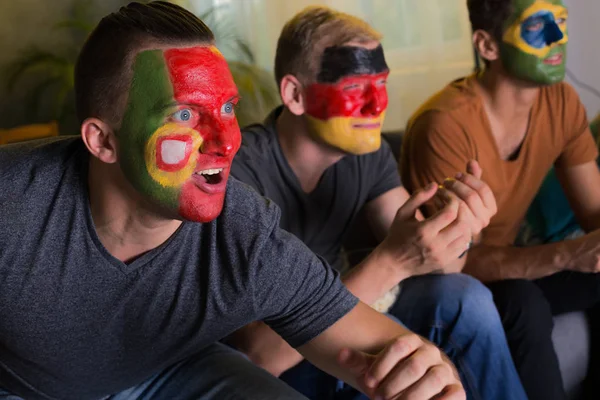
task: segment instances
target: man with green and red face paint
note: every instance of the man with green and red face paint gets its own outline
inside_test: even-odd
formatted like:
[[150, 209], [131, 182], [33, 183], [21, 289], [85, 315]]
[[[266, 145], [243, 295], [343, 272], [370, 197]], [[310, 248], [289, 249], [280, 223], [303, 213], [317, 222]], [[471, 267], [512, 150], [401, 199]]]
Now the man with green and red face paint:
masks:
[[[312, 250], [345, 274], [343, 280], [347, 287], [363, 301], [399, 320], [410, 329], [431, 338], [450, 355], [457, 366], [469, 399], [524, 399], [525, 395], [512, 362], [498, 315], [488, 291], [481, 283], [463, 274], [442, 274], [460, 271], [462, 254], [471, 238], [493, 213], [494, 198], [486, 195], [487, 186], [472, 174], [465, 174], [465, 185], [455, 192], [441, 189], [438, 195], [451, 199], [446, 209], [434, 218], [424, 221], [416, 211], [419, 205], [435, 196], [438, 185], [419, 191], [411, 198], [401, 185], [396, 162], [387, 143], [382, 141], [381, 130], [388, 103], [386, 82], [389, 72], [378, 33], [358, 18], [323, 7], [309, 7], [292, 18], [285, 26], [279, 40], [275, 58], [275, 72], [284, 105], [275, 109], [262, 125], [255, 125], [243, 130], [243, 144], [232, 166], [232, 175], [255, 188], [258, 192], [274, 201], [282, 210], [280, 226], [298, 237]], [[233, 335], [232, 342], [256, 363], [312, 399], [340, 399], [358, 395], [308, 362], [265, 324], [255, 323]], [[353, 222], [363, 209], [382, 242], [361, 264], [347, 272], [343, 265], [341, 248]], [[489, 205], [473, 211], [460, 198], [474, 196]]]
[[240, 145], [240, 133], [233, 110], [238, 94], [225, 59], [214, 46], [213, 34], [197, 17], [176, 5], [161, 1], [145, 4], [133, 3], [104, 18], [85, 43], [75, 69], [75, 98], [82, 131], [80, 136], [0, 147], [0, 399], [226, 399], [302, 399], [301, 395], [248, 361], [243, 355], [217, 341], [255, 320], [265, 320], [273, 329], [313, 363], [373, 397], [410, 393], [414, 399], [462, 399], [466, 396], [452, 363], [431, 343], [361, 303], [342, 284], [337, 273], [290, 234], [279, 228], [279, 211], [275, 205], [229, 175], [232, 159]]
[[[467, 0], [473, 31], [473, 43], [486, 68], [471, 76], [456, 80], [430, 99], [411, 117], [403, 145], [401, 168], [404, 183], [411, 189], [433, 179], [442, 179], [473, 158], [477, 159], [485, 172], [483, 178], [489, 185], [497, 200], [498, 212], [483, 231], [482, 242], [467, 254], [465, 271], [489, 285], [500, 313], [515, 362], [529, 399], [565, 399], [566, 395], [552, 339], [553, 316], [571, 311], [594, 310], [600, 305], [600, 175], [596, 161], [598, 152], [589, 128], [586, 112], [575, 90], [564, 82], [568, 39], [567, 21], [568, 12], [562, 0]], [[581, 226], [589, 233], [577, 239], [534, 247], [520, 248], [514, 246], [519, 229], [538, 190], [553, 166]], [[593, 343], [592, 369], [600, 358]], [[433, 204], [426, 209], [426, 215], [433, 215], [438, 209]], [[597, 372], [590, 372], [592, 385]], [[600, 321], [594, 312], [591, 321]], [[591, 398], [598, 397], [596, 388]]]

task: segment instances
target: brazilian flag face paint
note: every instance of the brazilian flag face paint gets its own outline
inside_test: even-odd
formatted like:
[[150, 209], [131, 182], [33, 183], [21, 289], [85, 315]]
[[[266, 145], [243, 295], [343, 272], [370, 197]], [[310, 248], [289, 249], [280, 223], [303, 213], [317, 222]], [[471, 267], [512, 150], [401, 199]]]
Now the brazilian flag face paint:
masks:
[[501, 46], [501, 57], [506, 70], [512, 75], [520, 79], [538, 84], [553, 84], [561, 81], [565, 78], [566, 58], [566, 45], [568, 41], [567, 21], [568, 13], [561, 0], [512, 0], [515, 11], [507, 23]]
[[183, 219], [199, 222], [208, 222], [217, 217], [222, 209], [231, 162], [240, 145], [241, 137], [233, 107], [237, 101], [237, 90], [225, 59], [213, 45], [196, 47], [145, 51], [138, 54], [134, 64], [134, 75], [129, 94], [127, 109], [119, 133], [119, 158], [122, 169], [133, 186], [149, 200]]
[[325, 49], [322, 59], [317, 81], [306, 88], [306, 118], [312, 134], [319, 140], [345, 152], [359, 155], [375, 151], [380, 147], [382, 127], [388, 102], [386, 80], [389, 73], [381, 45], [374, 49], [352, 46], [336, 46]]

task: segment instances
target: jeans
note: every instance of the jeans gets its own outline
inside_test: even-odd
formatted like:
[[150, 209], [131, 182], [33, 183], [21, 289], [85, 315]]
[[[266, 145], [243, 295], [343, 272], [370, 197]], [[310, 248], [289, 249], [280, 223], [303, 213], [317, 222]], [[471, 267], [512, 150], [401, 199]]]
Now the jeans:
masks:
[[[191, 400], [204, 399], [227, 400], [263, 400], [267, 399], [284, 400], [303, 400], [307, 399], [279, 380], [250, 362], [245, 356], [225, 345], [218, 343], [210, 346], [203, 350], [195, 356], [178, 363], [134, 387], [115, 394], [106, 396], [101, 400]], [[9, 393], [0, 388], [0, 400], [24, 400], [20, 397]]]
[[500, 313], [514, 361], [526, 391], [531, 400], [543, 399], [562, 400], [567, 398], [562, 382], [562, 377], [551, 336], [553, 328], [553, 316], [573, 311], [588, 310], [592, 334], [590, 369], [586, 383], [587, 399], [597, 399], [600, 388], [597, 378], [600, 372], [600, 341], [596, 339], [600, 333], [600, 274], [587, 274], [575, 272], [561, 272], [535, 281], [519, 280], [508, 280], [495, 283], [489, 285]]
[[[392, 316], [398, 319], [411, 330], [425, 337], [440, 347], [453, 362], [458, 370], [469, 400], [498, 400], [502, 399], [519, 400], [527, 398], [512, 360], [501, 321], [490, 291], [476, 279], [463, 274], [452, 275], [430, 275], [411, 278], [403, 282], [398, 299], [389, 311]], [[305, 361], [281, 375], [281, 379], [310, 399], [317, 400], [351, 400], [367, 398]]]

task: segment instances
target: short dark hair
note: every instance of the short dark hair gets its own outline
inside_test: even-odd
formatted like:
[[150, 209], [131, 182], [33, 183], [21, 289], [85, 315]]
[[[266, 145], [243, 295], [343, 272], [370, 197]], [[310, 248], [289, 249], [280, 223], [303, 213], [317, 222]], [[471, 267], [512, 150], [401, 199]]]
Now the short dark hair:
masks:
[[323, 52], [327, 47], [336, 46], [341, 46], [351, 41], [365, 42], [373, 40], [381, 41], [381, 34], [374, 29], [366, 22], [354, 16], [322, 6], [309, 6], [294, 16], [291, 20], [286, 23], [278, 40], [276, 51], [274, 70], [276, 80], [278, 85], [286, 74], [294, 75], [298, 80], [305, 84], [314, 80], [318, 72]]
[[87, 118], [94, 117], [104, 120], [115, 128], [119, 126], [126, 108], [127, 96], [133, 75], [132, 67], [136, 55], [143, 49], [149, 46], [176, 45], [190, 45], [200, 43], [214, 43], [214, 36], [210, 29], [195, 15], [181, 7], [164, 1], [155, 1], [147, 4], [133, 2], [113, 13], [103, 18], [88, 38], [81, 51], [75, 66], [75, 97], [77, 116], [81, 123]]
[[471, 24], [473, 32], [477, 30], [482, 30], [491, 34], [497, 41], [501, 42], [504, 32], [505, 24], [513, 12], [513, 0], [467, 0], [467, 5]]

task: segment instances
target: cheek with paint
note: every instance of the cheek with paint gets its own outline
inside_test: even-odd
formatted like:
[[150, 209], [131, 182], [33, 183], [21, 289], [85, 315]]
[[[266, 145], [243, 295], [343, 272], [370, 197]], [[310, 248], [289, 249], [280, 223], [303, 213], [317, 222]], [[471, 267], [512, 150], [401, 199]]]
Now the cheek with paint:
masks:
[[313, 83], [306, 88], [307, 119], [312, 132], [321, 140], [348, 153], [357, 154], [365, 154], [376, 150], [380, 147], [381, 139], [381, 128], [383, 123], [388, 102], [388, 98], [385, 83], [388, 73], [387, 71], [379, 74], [352, 76], [346, 77], [335, 83]]
[[157, 130], [151, 137], [146, 146], [146, 166], [149, 173], [153, 179], [163, 187], [179, 188], [191, 177], [194, 172], [196, 165], [200, 148], [203, 142], [201, 135], [195, 129], [187, 127], [182, 127], [174, 123], [170, 123], [165, 125]]

